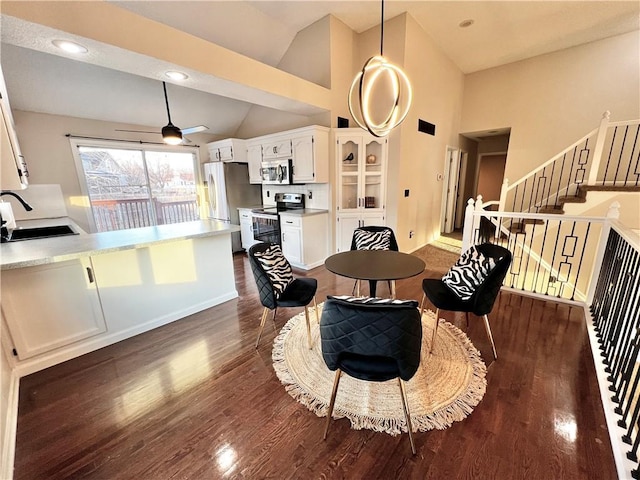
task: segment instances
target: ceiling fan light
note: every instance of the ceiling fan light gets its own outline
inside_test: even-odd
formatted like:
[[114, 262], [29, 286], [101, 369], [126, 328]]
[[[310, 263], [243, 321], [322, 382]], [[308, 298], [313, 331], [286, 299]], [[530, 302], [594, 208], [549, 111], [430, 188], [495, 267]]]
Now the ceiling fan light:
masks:
[[170, 123], [162, 128], [162, 136], [164, 142], [170, 145], [178, 145], [182, 143], [183, 139], [181, 130], [177, 127]]

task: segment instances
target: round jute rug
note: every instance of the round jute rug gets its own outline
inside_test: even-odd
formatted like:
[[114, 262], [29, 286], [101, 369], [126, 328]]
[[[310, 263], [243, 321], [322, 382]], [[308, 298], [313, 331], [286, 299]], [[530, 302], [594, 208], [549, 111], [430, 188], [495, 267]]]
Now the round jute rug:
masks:
[[[486, 390], [486, 367], [478, 351], [463, 332], [448, 322], [440, 320], [433, 354], [429, 356], [429, 347], [433, 330], [435, 314], [427, 309], [422, 317], [423, 335], [420, 367], [412, 379], [405, 384], [414, 432], [435, 429], [444, 429], [467, 417], [482, 399]], [[309, 308], [313, 347], [310, 351], [307, 345], [304, 311], [288, 321], [274, 341], [272, 355], [274, 370], [288, 393], [296, 400], [320, 417], [326, 416], [335, 374], [327, 368], [322, 357], [318, 326], [314, 310]], [[332, 417], [336, 419], [345, 417], [349, 419], [353, 429], [369, 429], [394, 435], [407, 431], [397, 379], [384, 382], [370, 382], [358, 380], [342, 374]], [[318, 311], [321, 316], [323, 304], [319, 304]]]

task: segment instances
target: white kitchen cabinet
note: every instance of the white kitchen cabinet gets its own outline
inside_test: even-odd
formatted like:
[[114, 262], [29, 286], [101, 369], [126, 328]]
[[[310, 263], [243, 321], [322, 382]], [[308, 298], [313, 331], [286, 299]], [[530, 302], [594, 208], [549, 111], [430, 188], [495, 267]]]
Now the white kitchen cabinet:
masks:
[[282, 250], [284, 255], [290, 263], [298, 266], [303, 264], [303, 255], [302, 248], [303, 244], [302, 239], [301, 217], [290, 217], [286, 216], [281, 218], [280, 226], [281, 230], [281, 236]]
[[291, 142], [291, 137], [287, 135], [281, 135], [276, 135], [263, 137], [262, 150], [263, 159], [291, 158], [292, 151]]
[[280, 212], [281, 241], [283, 253], [292, 266], [306, 270], [322, 265], [328, 254], [329, 239], [328, 234], [328, 212], [317, 213], [310, 215], [303, 215]]
[[251, 209], [245, 208], [238, 208], [239, 214], [241, 233], [241, 240], [242, 248], [248, 251], [250, 247], [258, 242], [254, 239], [253, 232], [253, 221]]
[[26, 188], [28, 184], [28, 173], [25, 160], [21, 153], [14, 127], [13, 120], [7, 100], [3, 82], [0, 78], [0, 163], [1, 167], [0, 180], [0, 186], [2, 190], [20, 190]]
[[260, 142], [253, 142], [249, 141], [247, 144], [247, 156], [249, 176], [249, 182], [253, 184], [261, 184], [262, 182], [261, 170], [262, 154], [262, 146]]
[[2, 311], [11, 335], [18, 358], [22, 360], [60, 348], [107, 331], [93, 273], [93, 269], [90, 259], [86, 257], [52, 264], [3, 271]]
[[208, 143], [207, 148], [212, 162], [218, 161], [227, 162], [247, 163], [247, 148], [246, 141], [244, 140], [232, 138], [222, 140]]
[[292, 139], [293, 183], [328, 183], [329, 175], [329, 162], [328, 158], [329, 138], [329, 129], [322, 127], [315, 126], [304, 129], [300, 129], [292, 133]]
[[386, 207], [386, 187], [388, 144], [387, 138], [377, 138], [359, 129], [341, 129], [334, 134], [336, 139], [337, 185], [336, 242], [336, 251], [344, 251], [350, 249], [351, 239], [354, 229], [361, 226], [380, 225], [385, 225]]

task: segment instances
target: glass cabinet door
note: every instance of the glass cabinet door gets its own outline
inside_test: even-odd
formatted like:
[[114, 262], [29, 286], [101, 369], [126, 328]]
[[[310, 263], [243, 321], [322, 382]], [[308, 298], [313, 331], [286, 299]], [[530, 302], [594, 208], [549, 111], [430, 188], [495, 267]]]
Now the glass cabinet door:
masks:
[[360, 197], [359, 186], [359, 166], [361, 158], [360, 148], [360, 144], [357, 139], [345, 138], [341, 140], [339, 151], [340, 173], [340, 209], [355, 209], [359, 207], [358, 201]]
[[363, 187], [362, 200], [364, 208], [384, 208], [384, 203], [383, 197], [384, 193], [383, 183], [384, 177], [384, 162], [383, 147], [381, 140], [375, 139], [366, 140], [363, 167]]
[[339, 174], [338, 179], [339, 185], [338, 204], [340, 211], [362, 209], [384, 209], [385, 193], [384, 183], [386, 172], [386, 138], [380, 139], [368, 135], [362, 134], [353, 136], [347, 135], [338, 137], [337, 161]]

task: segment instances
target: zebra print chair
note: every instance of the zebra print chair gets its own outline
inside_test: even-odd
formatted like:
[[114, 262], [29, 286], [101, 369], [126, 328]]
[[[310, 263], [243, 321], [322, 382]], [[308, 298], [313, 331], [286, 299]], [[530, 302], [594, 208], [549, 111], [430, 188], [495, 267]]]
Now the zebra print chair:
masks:
[[[364, 226], [354, 230], [351, 246], [351, 250], [388, 250], [399, 251], [399, 249], [395, 235], [391, 228], [384, 226]], [[395, 299], [395, 280], [387, 281], [391, 297]], [[352, 291], [352, 295], [360, 295], [360, 280], [356, 280]]]
[[307, 330], [308, 344], [309, 349], [312, 349], [308, 306], [312, 299], [316, 310], [316, 319], [319, 323], [315, 294], [317, 290], [317, 280], [313, 278], [294, 278], [290, 264], [285, 258], [279, 245], [267, 243], [258, 243], [249, 248], [250, 263], [263, 307], [260, 327], [255, 347], [257, 350], [269, 310], [273, 311], [273, 319], [275, 328], [275, 319], [278, 307], [304, 307]]
[[463, 253], [458, 261], [442, 279], [423, 279], [422, 285], [423, 295], [420, 309], [422, 315], [426, 297], [436, 308], [436, 323], [432, 338], [430, 352], [432, 353], [438, 325], [439, 310], [465, 312], [468, 327], [470, 313], [483, 317], [486, 331], [492, 347], [494, 357], [497, 361], [497, 354], [489, 322], [488, 315], [492, 310], [494, 304], [512, 260], [511, 251], [501, 246], [489, 243], [474, 246]]

